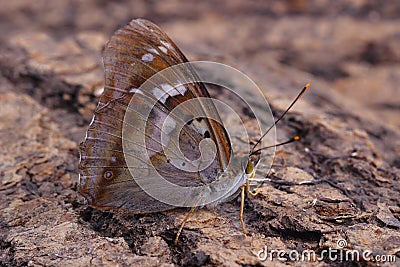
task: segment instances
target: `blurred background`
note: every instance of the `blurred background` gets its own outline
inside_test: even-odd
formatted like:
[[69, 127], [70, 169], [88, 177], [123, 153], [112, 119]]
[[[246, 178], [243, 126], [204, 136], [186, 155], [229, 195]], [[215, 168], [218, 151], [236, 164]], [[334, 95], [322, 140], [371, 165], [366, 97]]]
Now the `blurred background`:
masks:
[[[400, 95], [399, 91], [400, 75], [399, 63], [400, 59], [400, 1], [350, 0], [329, 1], [323, 0], [249, 1], [228, 0], [222, 1], [179, 1], [175, 0], [161, 1], [82, 1], [76, 0], [54, 1], [40, 0], [33, 2], [24, 0], [1, 1], [0, 18], [1, 43], [17, 36], [37, 32], [44, 32], [57, 40], [77, 38], [78, 34], [101, 33], [106, 40], [118, 28], [133, 18], [146, 18], [153, 21], [165, 30], [190, 59], [217, 60], [232, 64], [248, 73], [252, 73], [252, 67], [262, 75], [267, 75], [271, 68], [279, 68], [304, 72], [310, 74], [295, 81], [285, 73], [280, 73], [281, 86], [291, 90], [300, 88], [304, 81], [312, 82], [316, 79], [326, 82], [323, 90], [334, 90], [346, 99], [354, 102], [355, 109], [369, 113], [378, 119], [396, 127], [400, 127]], [[104, 44], [102, 39], [98, 44]]]

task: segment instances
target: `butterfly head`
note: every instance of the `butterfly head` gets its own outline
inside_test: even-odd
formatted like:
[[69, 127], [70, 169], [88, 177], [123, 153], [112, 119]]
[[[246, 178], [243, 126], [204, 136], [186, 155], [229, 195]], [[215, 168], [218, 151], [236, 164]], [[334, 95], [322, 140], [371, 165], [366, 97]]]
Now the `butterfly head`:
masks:
[[252, 160], [249, 159], [247, 163], [247, 165], [245, 169], [245, 174], [246, 174], [248, 178], [254, 178], [256, 169], [254, 164]]

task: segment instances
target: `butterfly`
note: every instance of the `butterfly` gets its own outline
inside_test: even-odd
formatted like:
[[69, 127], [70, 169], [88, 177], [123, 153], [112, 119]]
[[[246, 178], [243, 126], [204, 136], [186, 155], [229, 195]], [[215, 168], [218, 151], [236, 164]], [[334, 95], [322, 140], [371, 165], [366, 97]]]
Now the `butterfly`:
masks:
[[[274, 125], [270, 127], [258, 141], [244, 159], [235, 160], [228, 132], [222, 124], [217, 110], [213, 103], [203, 100], [211, 98], [203, 82], [198, 82], [196, 72], [189, 66], [174, 70], [168, 75], [161, 75], [165, 79], [162, 83], [153, 81], [149, 83], [150, 78], [174, 66], [179, 66], [189, 61], [168, 36], [152, 22], [142, 19], [135, 19], [114, 33], [103, 52], [103, 61], [105, 72], [105, 85], [84, 140], [80, 145], [80, 154], [78, 191], [86, 198], [90, 205], [100, 209], [123, 209], [135, 213], [148, 213], [165, 211], [178, 207], [192, 207], [203, 206], [207, 203], [219, 203], [231, 199], [241, 193], [242, 202], [239, 216], [243, 231], [247, 233], [243, 220], [244, 198], [245, 191], [255, 195], [250, 189], [249, 182], [254, 176], [260, 153], [264, 148], [254, 149]], [[186, 189], [185, 193], [166, 189], [170, 183]], [[289, 108], [294, 104], [308, 86], [306, 86]], [[184, 103], [189, 103], [177, 112], [176, 109]], [[188, 76], [193, 77], [188, 82], [182, 83]]]

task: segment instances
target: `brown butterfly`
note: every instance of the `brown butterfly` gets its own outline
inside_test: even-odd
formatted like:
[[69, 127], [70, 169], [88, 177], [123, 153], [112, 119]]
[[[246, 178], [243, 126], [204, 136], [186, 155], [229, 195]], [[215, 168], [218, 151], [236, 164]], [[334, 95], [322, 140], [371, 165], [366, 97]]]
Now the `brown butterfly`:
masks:
[[[155, 25], [147, 20], [136, 19], [114, 33], [104, 50], [103, 59], [105, 71], [105, 87], [95, 111], [84, 141], [80, 146], [79, 181], [79, 191], [88, 201], [90, 205], [100, 209], [124, 209], [136, 213], [147, 213], [165, 211], [179, 206], [156, 198], [144, 190], [137, 179], [146, 183], [154, 191], [167, 192], [157, 177], [162, 177], [167, 181], [186, 188], [194, 188], [224, 180], [231, 182], [213, 203], [219, 203], [232, 198], [241, 192], [242, 198], [240, 216], [243, 232], [247, 233], [243, 220], [243, 202], [245, 191], [254, 194], [249, 188], [249, 179], [254, 178], [255, 166], [260, 158], [256, 156], [263, 148], [255, 150], [257, 143], [243, 161], [233, 161], [231, 144], [227, 133], [219, 118], [218, 112], [212, 103], [199, 102], [183, 109], [165, 128], [161, 127], [174, 109], [186, 101], [207, 98], [211, 98], [202, 82], [190, 82], [178, 87], [171, 83], [153, 85], [152, 89], [143, 89], [142, 85], [154, 75], [172, 66], [188, 62], [184, 55], [167, 35]], [[201, 144], [204, 140], [213, 142], [216, 154], [209, 163], [196, 171], [188, 171], [184, 166], [202, 157]], [[190, 205], [180, 205], [195, 207], [204, 205], [204, 192], [171, 197], [193, 199]], [[173, 165], [166, 152], [180, 149], [185, 159], [180, 161], [181, 166]], [[178, 143], [162, 139], [163, 135], [173, 135], [177, 121], [183, 125], [177, 136]], [[196, 77], [196, 72], [187, 67], [188, 74]], [[182, 79], [182, 74], [175, 72], [172, 78]], [[293, 105], [309, 86], [306, 86], [289, 108]], [[141, 110], [150, 109], [146, 117]], [[234, 171], [235, 165], [239, 164], [238, 171]], [[126, 119], [128, 113], [132, 113], [129, 120]], [[211, 191], [218, 190], [211, 187]], [[268, 130], [259, 140], [267, 134]], [[143, 139], [143, 143], [138, 142]]]

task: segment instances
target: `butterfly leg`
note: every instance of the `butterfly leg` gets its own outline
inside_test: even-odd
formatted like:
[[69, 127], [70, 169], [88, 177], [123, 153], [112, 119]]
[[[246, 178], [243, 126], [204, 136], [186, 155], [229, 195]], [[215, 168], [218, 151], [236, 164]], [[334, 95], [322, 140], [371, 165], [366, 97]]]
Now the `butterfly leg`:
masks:
[[254, 197], [258, 195], [261, 191], [260, 187], [259, 189], [258, 187], [255, 191], [251, 191], [250, 188], [250, 183], [248, 178], [246, 181], [246, 192], [252, 196]]
[[193, 206], [190, 210], [186, 215], [183, 221], [182, 222], [180, 227], [176, 235], [174, 242], [175, 245], [177, 245], [179, 238], [180, 235], [182, 231], [184, 226], [188, 220], [191, 214], [195, 211], [196, 207], [197, 206]]
[[246, 184], [242, 185], [241, 190], [241, 204], [239, 218], [240, 218], [241, 226], [243, 231], [247, 236], [248, 232], [245, 226], [245, 224], [243, 218], [244, 209], [245, 195], [246, 192], [250, 194], [253, 197], [259, 194], [257, 193], [260, 193], [261, 189], [256, 189], [256, 191], [251, 191], [250, 189], [250, 185], [249, 180], [246, 180]]
[[246, 228], [245, 225], [243, 218], [244, 206], [245, 197], [246, 185], [242, 185], [241, 188], [241, 202], [239, 218], [240, 218], [241, 226], [243, 231], [247, 236], [248, 232]]

